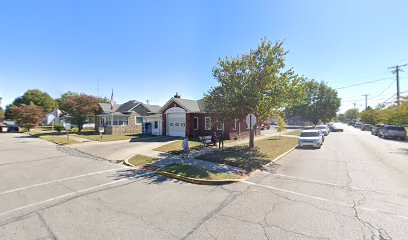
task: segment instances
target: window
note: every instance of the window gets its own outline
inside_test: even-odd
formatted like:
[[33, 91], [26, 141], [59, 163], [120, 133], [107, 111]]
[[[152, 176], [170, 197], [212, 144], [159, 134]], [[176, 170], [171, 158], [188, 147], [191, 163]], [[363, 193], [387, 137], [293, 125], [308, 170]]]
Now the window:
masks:
[[112, 117], [108, 117], [106, 120], [106, 124], [107, 126], [111, 126], [112, 125], [111, 118]]
[[205, 130], [211, 130], [211, 118], [209, 117], [205, 117]]
[[118, 120], [118, 125], [123, 125], [123, 121], [124, 123], [123, 118], [124, 117], [119, 117]]
[[143, 117], [136, 117], [136, 120], [135, 121], [137, 125], [139, 125], [143, 123]]
[[154, 129], [158, 129], [158, 121], [154, 121]]
[[199, 128], [199, 118], [198, 117], [194, 117], [194, 123], [193, 124], [194, 130], [198, 130]]
[[128, 125], [128, 117], [124, 117], [123, 124], [124, 125]]
[[217, 130], [224, 130], [224, 123], [220, 124], [222, 125], [217, 126]]
[[117, 117], [113, 117], [113, 125], [118, 125], [118, 118]]

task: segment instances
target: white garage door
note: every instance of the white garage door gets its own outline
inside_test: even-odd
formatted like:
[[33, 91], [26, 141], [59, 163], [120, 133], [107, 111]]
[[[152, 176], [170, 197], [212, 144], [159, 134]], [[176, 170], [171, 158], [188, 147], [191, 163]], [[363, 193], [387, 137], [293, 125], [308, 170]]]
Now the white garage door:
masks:
[[170, 136], [174, 136], [185, 137], [186, 129], [186, 114], [184, 113], [168, 113], [167, 116], [167, 127], [168, 135]]

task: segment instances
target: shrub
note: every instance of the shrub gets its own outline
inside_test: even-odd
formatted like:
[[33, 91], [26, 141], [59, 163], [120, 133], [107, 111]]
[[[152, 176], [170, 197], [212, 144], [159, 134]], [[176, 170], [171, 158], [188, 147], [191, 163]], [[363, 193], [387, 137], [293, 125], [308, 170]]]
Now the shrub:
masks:
[[80, 130], [76, 127], [74, 128], [73, 129], [72, 127], [71, 132], [78, 132]]
[[54, 128], [57, 132], [61, 132], [64, 128], [62, 124], [60, 123], [56, 123], [54, 124]]

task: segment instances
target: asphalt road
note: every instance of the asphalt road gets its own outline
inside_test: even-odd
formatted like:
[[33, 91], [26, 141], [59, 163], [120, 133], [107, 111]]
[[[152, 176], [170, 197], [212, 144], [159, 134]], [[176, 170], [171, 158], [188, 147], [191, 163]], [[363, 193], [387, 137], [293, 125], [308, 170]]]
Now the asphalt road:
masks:
[[344, 133], [331, 133], [320, 150], [297, 149], [283, 158], [269, 169], [253, 176], [245, 182], [222, 186], [201, 186], [184, 183], [141, 171], [135, 171], [117, 164], [111, 164], [98, 158], [82, 154], [67, 148], [62, 148], [35, 138], [28, 138], [21, 134], [0, 134], [0, 239], [408, 239], [408, 143], [381, 139], [347, 126]]

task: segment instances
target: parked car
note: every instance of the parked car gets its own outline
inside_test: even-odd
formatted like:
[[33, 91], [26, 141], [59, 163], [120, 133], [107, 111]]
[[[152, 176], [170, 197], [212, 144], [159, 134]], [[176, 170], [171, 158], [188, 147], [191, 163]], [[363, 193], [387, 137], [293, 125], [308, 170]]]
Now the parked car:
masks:
[[344, 131], [343, 127], [339, 124], [334, 124], [332, 125], [333, 129], [332, 131], [335, 132], [343, 132]]
[[375, 125], [373, 128], [372, 126], [371, 133], [374, 135], [378, 135], [380, 129], [384, 127], [386, 125], [384, 124], [379, 124]]
[[322, 130], [322, 131], [326, 137], [329, 133], [330, 131], [330, 130], [328, 126], [326, 125], [319, 125], [315, 126], [315, 129], [319, 129]]
[[270, 127], [270, 124], [266, 122], [263, 122], [261, 125], [260, 130], [263, 130], [268, 129], [269, 131]]
[[298, 142], [298, 146], [301, 147], [311, 146], [312, 147], [320, 148], [323, 143], [323, 138], [319, 130], [315, 129], [311, 130], [303, 130], [300, 135]]
[[371, 131], [372, 125], [370, 124], [364, 124], [361, 126], [361, 130], [364, 131]]
[[7, 128], [7, 132], [19, 132], [19, 126], [15, 124], [11, 124], [13, 125], [8, 125]]
[[353, 126], [356, 128], [361, 128], [362, 124], [364, 123], [361, 122], [356, 122]]
[[405, 140], [406, 136], [406, 132], [405, 128], [401, 126], [390, 125], [386, 125], [381, 129], [379, 131], [378, 136], [386, 139], [390, 138], [399, 139]]

